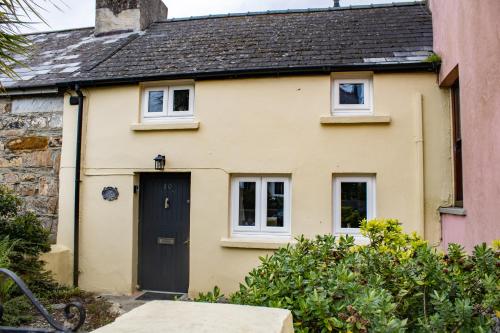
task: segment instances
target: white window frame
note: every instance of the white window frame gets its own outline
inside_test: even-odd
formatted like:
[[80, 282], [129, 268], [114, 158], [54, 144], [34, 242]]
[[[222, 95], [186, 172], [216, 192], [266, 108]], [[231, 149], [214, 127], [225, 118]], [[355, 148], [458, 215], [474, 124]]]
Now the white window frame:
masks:
[[[194, 85], [170, 85], [168, 86], [153, 86], [144, 88], [142, 95], [142, 109], [141, 116], [143, 122], [164, 122], [180, 120], [192, 117], [194, 116]], [[173, 96], [175, 90], [189, 90], [189, 111], [181, 111], [173, 112]], [[153, 113], [148, 111], [149, 107], [149, 91], [163, 91], [163, 112], [159, 113], [157, 112]]]
[[[167, 115], [170, 117], [189, 117], [193, 116], [194, 112], [194, 87], [189, 85], [185, 85], [181, 86], [169, 86], [168, 104], [168, 108]], [[174, 92], [177, 90], [189, 90], [189, 111], [173, 111], [174, 97]]]
[[[261, 195], [261, 177], [235, 177], [232, 181], [231, 201], [232, 207], [232, 227], [233, 233], [258, 233], [260, 229], [260, 225], [259, 224], [261, 208], [261, 200], [258, 199]], [[239, 186], [240, 182], [256, 182], [255, 197], [255, 226], [239, 226]]]
[[[167, 104], [165, 100], [165, 97], [168, 101], [168, 87], [147, 87], [149, 88], [145, 88], [143, 92], [143, 96], [142, 101], [143, 99], [142, 108], [142, 116], [144, 119], [148, 119], [163, 118], [167, 116]], [[161, 113], [153, 112], [149, 112], [149, 93], [153, 91], [163, 91], [163, 110]]]
[[[232, 236], [237, 237], [289, 237], [291, 233], [291, 186], [289, 177], [269, 177], [265, 176], [249, 177], [238, 177], [232, 177], [231, 190], [231, 226]], [[266, 225], [267, 203], [267, 184], [271, 182], [284, 182], [284, 196], [283, 227], [269, 227]], [[256, 207], [255, 226], [239, 226], [239, 182], [256, 182], [256, 199], [255, 197]]]
[[[332, 93], [333, 103], [333, 107], [332, 114], [340, 116], [353, 116], [358, 115], [360, 116], [373, 114], [373, 99], [373, 86], [371, 78], [333, 78], [333, 89]], [[340, 104], [340, 84], [364, 84], [364, 104]]]
[[341, 228], [341, 184], [344, 182], [365, 182], [367, 185], [367, 221], [376, 218], [376, 180], [375, 176], [335, 176], [333, 183], [333, 218], [334, 222], [333, 229], [333, 234], [349, 234], [360, 235], [360, 228]]

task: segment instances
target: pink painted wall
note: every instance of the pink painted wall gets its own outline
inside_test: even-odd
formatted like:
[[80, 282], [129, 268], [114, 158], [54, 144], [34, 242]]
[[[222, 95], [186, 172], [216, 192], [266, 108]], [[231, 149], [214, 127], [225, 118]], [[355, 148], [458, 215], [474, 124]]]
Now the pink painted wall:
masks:
[[491, 243], [493, 239], [500, 239], [500, 0], [430, 0], [430, 7], [433, 15], [434, 35], [434, 50], [443, 60], [440, 76], [441, 83], [458, 63], [459, 70], [462, 131], [464, 193], [464, 207], [467, 213], [465, 217], [446, 215], [442, 216], [443, 246], [450, 242], [462, 243], [470, 252], [474, 245], [483, 242]]

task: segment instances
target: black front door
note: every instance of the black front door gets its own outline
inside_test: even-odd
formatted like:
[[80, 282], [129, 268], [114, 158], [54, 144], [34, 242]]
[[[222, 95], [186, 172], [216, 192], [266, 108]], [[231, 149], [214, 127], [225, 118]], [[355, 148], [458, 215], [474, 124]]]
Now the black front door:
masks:
[[141, 174], [140, 180], [141, 188], [140, 196], [139, 239], [139, 281], [140, 289], [147, 290], [186, 293], [188, 289], [189, 273], [189, 234], [190, 212], [190, 174], [182, 173], [156, 173], [152, 174]]

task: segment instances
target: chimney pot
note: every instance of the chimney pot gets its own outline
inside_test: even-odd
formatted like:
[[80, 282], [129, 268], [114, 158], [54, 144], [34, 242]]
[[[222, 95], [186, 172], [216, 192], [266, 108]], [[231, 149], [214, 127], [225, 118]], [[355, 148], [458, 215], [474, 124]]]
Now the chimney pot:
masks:
[[144, 30], [152, 23], [167, 18], [168, 9], [162, 0], [96, 0], [96, 14], [95, 35], [106, 35], [123, 32], [140, 31]]

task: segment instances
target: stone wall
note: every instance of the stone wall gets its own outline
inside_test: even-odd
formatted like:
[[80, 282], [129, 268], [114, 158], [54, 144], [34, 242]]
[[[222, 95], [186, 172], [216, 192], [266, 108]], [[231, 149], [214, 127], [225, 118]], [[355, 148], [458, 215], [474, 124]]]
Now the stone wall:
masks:
[[60, 157], [62, 140], [62, 121], [63, 97], [38, 97], [0, 98], [0, 183], [12, 189], [22, 197], [25, 203], [25, 209], [35, 212], [40, 219], [55, 237], [57, 230], [57, 222], [59, 174]]

